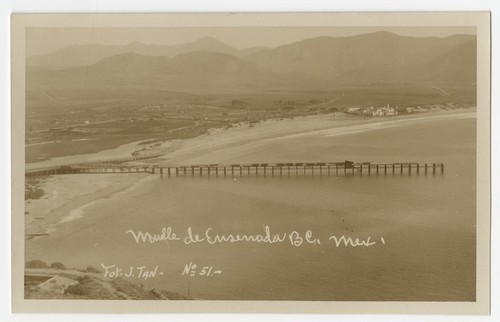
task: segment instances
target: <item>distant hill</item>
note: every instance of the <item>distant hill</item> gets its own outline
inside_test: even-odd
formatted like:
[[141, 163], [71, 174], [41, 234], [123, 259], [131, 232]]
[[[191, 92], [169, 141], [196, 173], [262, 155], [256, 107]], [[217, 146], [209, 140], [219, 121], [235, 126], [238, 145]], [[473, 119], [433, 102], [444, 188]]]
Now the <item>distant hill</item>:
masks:
[[[350, 37], [321, 37], [313, 38], [271, 49], [261, 51], [245, 56], [246, 59], [259, 65], [282, 73], [300, 72], [309, 74], [326, 79], [331, 79], [343, 83], [360, 82], [364, 83], [377, 82], [404, 82], [408, 81], [431, 82], [439, 81], [455, 83], [460, 82], [475, 83], [475, 72], [476, 64], [475, 53], [471, 52], [471, 48], [474, 44], [476, 37], [471, 35], [457, 35], [445, 38], [430, 37], [422, 38], [401, 36], [387, 32], [378, 32]], [[457, 80], [456, 75], [462, 68], [468, 72], [460, 72], [461, 76]], [[436, 66], [440, 73], [436, 73]], [[448, 63], [442, 64], [446, 59]]]
[[270, 49], [268, 47], [260, 46], [255, 46], [257, 47], [252, 47], [240, 50], [238, 53], [238, 56], [242, 57], [246, 56], [262, 51]]
[[126, 45], [120, 46], [94, 44], [76, 45], [64, 48], [52, 53], [42, 55], [32, 56], [27, 58], [27, 65], [33, 69], [62, 69], [71, 67], [91, 65], [105, 58], [120, 54], [131, 53], [148, 56], [164, 56], [172, 58], [180, 54], [196, 51], [205, 51], [232, 54], [237, 56], [255, 53], [265, 47], [256, 47], [240, 50], [234, 48], [212, 37], [205, 37], [193, 42], [171, 46], [165, 45], [149, 45], [138, 42], [133, 42]]
[[171, 58], [164, 56], [146, 56], [133, 53], [120, 54], [105, 58], [96, 63], [86, 66], [68, 68], [55, 70], [47, 69], [28, 68], [26, 81], [27, 97], [41, 99], [45, 97], [51, 99], [69, 97], [73, 98], [84, 97], [88, 99], [110, 97], [128, 97], [137, 89], [142, 93], [158, 91], [182, 92], [194, 94], [205, 93], [222, 93], [263, 90], [270, 84], [277, 84], [286, 83], [285, 75], [270, 70], [230, 54], [201, 51], [194, 51]]
[[431, 81], [442, 83], [465, 83], [476, 84], [476, 64], [477, 44], [476, 39], [452, 46], [440, 52], [436, 52], [434, 56], [427, 57], [423, 63], [416, 62], [407, 66], [406, 69], [399, 71], [408, 76], [408, 81], [415, 82]]
[[58, 70], [35, 70], [32, 74], [44, 75], [50, 77], [55, 77], [80, 76], [91, 80], [93, 77], [110, 76], [131, 76], [139, 78], [152, 76], [185, 75], [227, 75], [258, 76], [271, 77], [279, 74], [240, 58], [229, 54], [205, 51], [195, 51], [187, 53], [180, 54], [173, 58], [162, 56], [148, 56], [132, 53], [120, 54], [105, 58], [96, 63], [86, 66], [69, 68]]
[[[192, 43], [175, 46], [145, 45], [141, 43], [132, 43], [126, 46], [111, 46], [91, 45], [70, 47], [48, 55], [32, 57], [28, 59], [26, 84], [28, 104], [35, 100], [46, 105], [55, 100], [62, 102], [67, 99], [131, 99], [140, 95], [144, 97], [168, 92], [176, 95], [237, 94], [253, 95], [273, 91], [288, 91], [326, 89], [343, 85], [354, 86], [370, 84], [423, 84], [476, 85], [476, 37], [471, 35], [457, 35], [445, 38], [430, 37], [424, 38], [399, 36], [386, 31], [350, 37], [317, 37], [270, 49], [261, 47], [240, 51], [212, 38], [204, 38]], [[123, 49], [131, 52], [122, 53]]]

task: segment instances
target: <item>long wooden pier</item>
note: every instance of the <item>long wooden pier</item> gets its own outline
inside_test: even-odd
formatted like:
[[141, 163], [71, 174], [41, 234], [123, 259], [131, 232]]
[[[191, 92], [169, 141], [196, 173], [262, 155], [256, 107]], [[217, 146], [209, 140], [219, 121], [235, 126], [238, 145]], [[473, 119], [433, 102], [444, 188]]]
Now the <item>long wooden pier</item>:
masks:
[[413, 162], [397, 163], [373, 163], [369, 162], [357, 163], [346, 161], [342, 162], [286, 163], [262, 163], [222, 165], [217, 164], [182, 166], [101, 166], [65, 166], [27, 171], [25, 176], [48, 176], [52, 175], [100, 173], [104, 174], [117, 173], [143, 173], [158, 174], [164, 176], [229, 176], [233, 177], [250, 176], [305, 176], [376, 175], [405, 175], [438, 174], [444, 174], [444, 163], [426, 163], [422, 164]]

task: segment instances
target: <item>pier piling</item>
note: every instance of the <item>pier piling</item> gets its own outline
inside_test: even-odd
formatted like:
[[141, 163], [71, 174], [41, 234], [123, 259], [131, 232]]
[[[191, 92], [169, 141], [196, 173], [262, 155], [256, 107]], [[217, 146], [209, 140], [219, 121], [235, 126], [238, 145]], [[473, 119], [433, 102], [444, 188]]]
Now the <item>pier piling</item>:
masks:
[[[445, 166], [443, 163], [424, 163], [420, 164], [415, 162], [382, 164], [378, 163], [374, 164], [367, 162], [353, 164], [352, 162], [340, 163], [310, 162], [308, 163], [279, 163], [275, 164], [259, 163], [248, 165], [235, 164], [231, 165], [221, 165], [215, 164], [207, 165], [185, 166], [166, 167], [156, 166], [98, 166], [98, 165], [70, 167], [71, 166], [64, 166], [47, 169], [32, 170], [25, 173], [26, 178], [27, 177], [73, 174], [96, 173], [141, 173], [160, 174], [162, 177], [164, 173], [171, 177], [173, 169], [175, 172], [175, 176], [185, 175], [198, 176], [205, 176], [204, 167], [207, 168], [206, 175], [211, 176], [215, 168], [215, 176], [219, 176], [219, 170], [223, 171], [224, 176], [230, 175], [226, 172], [230, 166], [232, 176], [238, 175], [242, 178], [244, 171], [249, 176], [253, 174], [258, 177], [259, 171], [263, 171], [264, 176], [268, 176], [268, 167], [272, 177], [277, 176], [279, 170], [279, 177], [283, 176], [283, 168], [286, 167], [287, 174], [289, 177], [295, 168], [295, 176], [303, 175], [318, 176], [332, 175], [332, 166], [335, 166], [335, 175], [339, 177], [339, 166], [345, 175], [352, 174], [358, 174], [362, 176], [364, 172], [371, 176], [373, 170], [378, 176], [383, 169], [383, 174], [387, 176], [387, 170], [392, 167], [392, 175], [395, 175], [397, 170], [401, 175], [406, 174], [410, 175], [415, 174], [420, 174], [421, 166], [426, 175], [430, 166], [432, 169], [432, 173], [436, 174], [438, 170], [443, 175]], [[191, 171], [187, 170], [190, 167]]]

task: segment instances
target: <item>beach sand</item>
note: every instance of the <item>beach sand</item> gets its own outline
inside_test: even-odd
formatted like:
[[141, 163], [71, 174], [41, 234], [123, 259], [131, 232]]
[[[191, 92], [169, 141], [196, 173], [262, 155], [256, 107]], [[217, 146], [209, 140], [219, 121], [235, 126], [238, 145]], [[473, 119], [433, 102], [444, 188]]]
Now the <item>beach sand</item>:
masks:
[[230, 128], [217, 128], [211, 130], [207, 133], [191, 139], [178, 139], [142, 145], [146, 140], [125, 144], [114, 149], [104, 150], [97, 153], [65, 156], [39, 162], [26, 164], [26, 170], [89, 162], [108, 161], [133, 157], [132, 153], [144, 149], [148, 155], [163, 155], [160, 157], [129, 162], [126, 164], [135, 165], [149, 165], [153, 164], [166, 166], [187, 165], [202, 163], [219, 163], [236, 161], [247, 162], [255, 161], [259, 162], [272, 161], [274, 160], [253, 160], [248, 157], [253, 150], [272, 141], [305, 137], [315, 135], [347, 135], [377, 129], [401, 126], [435, 120], [475, 117], [476, 113], [475, 109], [460, 109], [444, 111], [440, 110], [431, 112], [393, 117], [368, 118], [340, 113], [336, 113], [298, 117], [293, 119], [271, 119], [260, 122], [251, 127], [244, 123], [239, 123]]
[[[296, 162], [339, 161], [344, 160], [317, 160], [309, 159], [310, 154], [301, 155], [300, 160], [281, 160], [271, 153], [269, 159], [262, 160], [260, 151], [266, 148], [294, 138], [299, 142], [303, 138], [317, 136], [328, 137], [354, 134], [380, 129], [384, 129], [449, 119], [476, 118], [475, 110], [454, 110], [397, 117], [365, 118], [349, 116], [342, 113], [309, 116], [283, 120], [266, 120], [252, 127], [240, 124], [230, 129], [215, 129], [206, 134], [191, 139], [168, 141], [156, 147], [154, 153], [164, 153], [163, 157], [128, 163], [134, 165], [151, 164], [169, 166], [217, 163], [226, 164], [234, 163], [273, 162], [292, 161]], [[47, 233], [50, 226], [58, 223], [79, 218], [83, 214], [82, 207], [92, 202], [109, 196], [132, 185], [147, 175], [143, 174], [118, 175], [108, 174], [97, 174], [93, 175], [75, 175], [53, 176], [44, 179], [40, 187], [46, 192], [42, 199], [26, 201], [25, 212], [29, 212], [25, 218], [26, 234]], [[37, 163], [29, 164], [29, 168], [39, 168], [86, 161], [94, 161], [104, 158], [108, 160], [124, 157], [137, 150], [139, 142], [122, 145], [116, 149], [103, 151], [96, 154], [63, 157]]]
[[[255, 162], [282, 162], [288, 160], [270, 159], [266, 160], [256, 159], [251, 155], [257, 155], [256, 151], [264, 149], [268, 146], [292, 139], [299, 141], [304, 138], [316, 136], [330, 137], [360, 133], [373, 130], [407, 126], [413, 124], [450, 119], [476, 118], [475, 110], [455, 110], [411, 115], [396, 117], [367, 118], [348, 116], [342, 113], [309, 116], [293, 119], [264, 121], [254, 127], [243, 126], [224, 130], [219, 129], [208, 135], [204, 135], [188, 140], [184, 140], [176, 144], [175, 149], [171, 149], [162, 157], [146, 161], [151, 164], [157, 164], [167, 166], [218, 163], [224, 164], [242, 162], [250, 163]], [[294, 162], [321, 161], [345, 161], [343, 160], [308, 160], [308, 155], [303, 155], [300, 160], [289, 160]]]
[[54, 176], [44, 178], [39, 187], [44, 190], [44, 195], [39, 199], [33, 199], [25, 201], [25, 232], [27, 236], [35, 234], [47, 234], [54, 230], [58, 224], [80, 218], [83, 214], [85, 207], [89, 206], [95, 201], [111, 196], [132, 186], [140, 180], [148, 177], [148, 174], [136, 174], [119, 175], [107, 174], [91, 174], [83, 176], [79, 174]]

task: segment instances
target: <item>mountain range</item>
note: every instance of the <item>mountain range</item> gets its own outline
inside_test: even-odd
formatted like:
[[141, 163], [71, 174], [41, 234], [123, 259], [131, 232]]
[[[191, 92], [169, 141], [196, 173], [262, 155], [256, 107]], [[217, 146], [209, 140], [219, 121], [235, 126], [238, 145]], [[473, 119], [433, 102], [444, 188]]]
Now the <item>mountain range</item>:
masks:
[[[298, 71], [329, 79], [333, 79], [345, 82], [386, 82], [391, 83], [419, 81], [429, 82], [438, 81], [465, 83], [475, 81], [475, 70], [476, 60], [475, 56], [476, 40], [475, 36], [459, 35], [443, 38], [431, 37], [421, 38], [401, 36], [386, 32], [373, 33], [350, 37], [321, 37], [313, 38], [271, 49], [264, 50], [248, 55], [247, 59], [261, 66], [282, 72]], [[440, 76], [436, 79], [436, 67], [439, 68]], [[456, 77], [459, 70], [461, 77]]]
[[54, 87], [61, 86], [67, 88], [84, 84], [100, 84], [114, 82], [119, 86], [146, 85], [153, 82], [167, 87], [175, 83], [178, 91], [197, 83], [196, 88], [216, 78], [211, 86], [215, 91], [218, 87], [230, 88], [252, 84], [263, 86], [269, 82], [274, 84], [285, 83], [293, 81], [306, 84], [314, 81], [331, 82], [336, 84], [411, 83], [476, 84], [476, 35], [456, 35], [444, 38], [432, 37], [408, 37], [386, 32], [376, 32], [350, 37], [337, 37], [321, 36], [272, 48], [258, 47], [240, 50], [232, 47], [214, 38], [203, 38], [197, 41], [174, 46], [150, 45], [135, 42], [122, 46], [111, 46], [94, 44], [71, 46], [52, 53], [27, 58], [27, 88], [42, 86]]
[[236, 56], [244, 56], [267, 48], [265, 47], [255, 47], [239, 50], [228, 45], [212, 37], [205, 37], [196, 41], [172, 46], [167, 45], [145, 44], [136, 41], [125, 45], [109, 45], [95, 44], [75, 45], [60, 49], [52, 53], [32, 56], [28, 57], [26, 62], [28, 67], [38, 67], [42, 66], [45, 68], [60, 69], [72, 67], [90, 65], [98, 62], [104, 58], [125, 53], [133, 53], [146, 56], [164, 56], [172, 58], [180, 54], [196, 51], [203, 51], [224, 53]]

